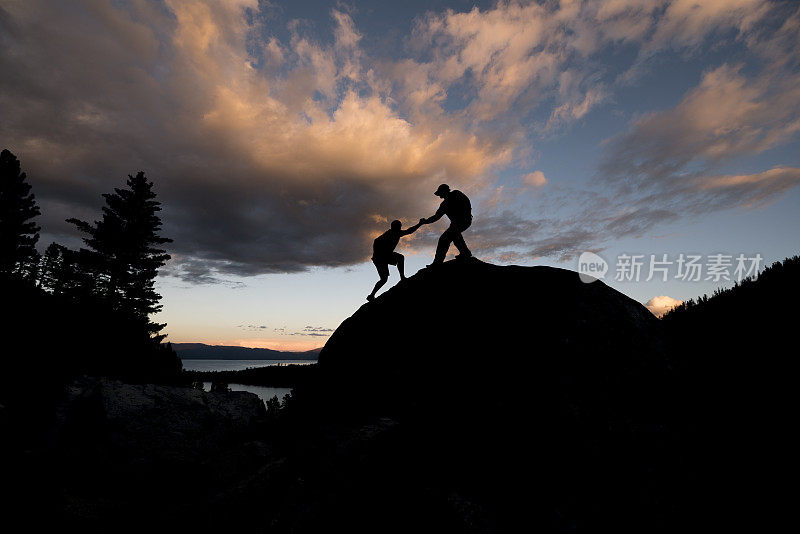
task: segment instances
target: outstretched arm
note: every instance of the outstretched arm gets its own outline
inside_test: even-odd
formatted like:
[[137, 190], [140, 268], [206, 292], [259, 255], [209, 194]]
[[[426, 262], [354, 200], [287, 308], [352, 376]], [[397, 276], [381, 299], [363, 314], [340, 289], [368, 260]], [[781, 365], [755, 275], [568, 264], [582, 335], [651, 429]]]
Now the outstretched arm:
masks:
[[421, 222], [424, 224], [429, 224], [435, 222], [441, 218], [444, 214], [444, 207], [445, 206], [441, 205], [440, 206], [436, 213], [432, 216], [426, 219], [422, 219]]
[[415, 225], [412, 226], [401, 232], [401, 236], [404, 236], [409, 235], [415, 232], [418, 228], [422, 226], [423, 222], [424, 219], [421, 219], [420, 222]]

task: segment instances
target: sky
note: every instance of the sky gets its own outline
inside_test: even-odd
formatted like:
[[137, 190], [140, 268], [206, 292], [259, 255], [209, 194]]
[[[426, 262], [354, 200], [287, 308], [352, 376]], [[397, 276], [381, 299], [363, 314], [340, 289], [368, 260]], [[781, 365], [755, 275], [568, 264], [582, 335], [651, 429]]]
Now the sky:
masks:
[[[440, 200], [432, 194], [441, 182], [470, 196], [475, 221], [464, 237], [477, 258], [499, 264], [544, 265], [579, 270], [581, 254], [595, 253], [607, 266], [603, 281], [660, 314], [677, 302], [733, 285], [737, 275], [800, 253], [800, 2], [761, 0], [639, 0], [508, 2], [423, 1], [83, 0], [70, 1], [0, 0], [0, 145], [19, 157], [41, 208], [41, 248], [54, 241], [77, 248], [81, 239], [65, 218], [98, 219], [103, 194], [123, 185], [127, 175], [142, 170], [154, 182], [172, 258], [158, 279], [168, 340], [303, 350], [321, 346], [339, 323], [361, 306], [378, 277], [370, 260], [372, 240], [397, 219], [408, 225], [435, 213]], [[430, 263], [438, 236], [448, 225], [443, 219], [403, 239], [400, 246], [409, 275]], [[701, 276], [684, 268], [691, 257]], [[387, 289], [399, 279], [393, 268]]]

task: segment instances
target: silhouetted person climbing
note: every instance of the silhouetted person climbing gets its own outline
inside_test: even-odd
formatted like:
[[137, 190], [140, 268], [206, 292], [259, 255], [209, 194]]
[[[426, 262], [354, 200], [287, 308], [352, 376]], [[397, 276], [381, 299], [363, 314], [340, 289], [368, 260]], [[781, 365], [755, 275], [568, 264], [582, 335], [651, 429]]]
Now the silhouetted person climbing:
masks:
[[405, 280], [404, 269], [404, 256], [394, 251], [401, 237], [408, 235], [414, 232], [423, 224], [422, 220], [415, 225], [405, 230], [402, 230], [402, 223], [398, 220], [392, 221], [390, 229], [385, 232], [374, 240], [373, 247], [373, 255], [372, 260], [375, 265], [381, 279], [375, 285], [373, 291], [367, 297], [367, 301], [371, 301], [375, 298], [375, 293], [385, 284], [389, 276], [389, 265], [397, 265], [401, 280]]
[[421, 223], [426, 224], [433, 223], [446, 214], [452, 223], [439, 239], [433, 263], [429, 267], [443, 263], [451, 242], [455, 244], [459, 252], [456, 259], [465, 259], [473, 257], [464, 240], [462, 234], [472, 223], [471, 205], [467, 196], [458, 190], [451, 190], [447, 184], [441, 184], [433, 194], [444, 199], [434, 215], [426, 219], [422, 219]]

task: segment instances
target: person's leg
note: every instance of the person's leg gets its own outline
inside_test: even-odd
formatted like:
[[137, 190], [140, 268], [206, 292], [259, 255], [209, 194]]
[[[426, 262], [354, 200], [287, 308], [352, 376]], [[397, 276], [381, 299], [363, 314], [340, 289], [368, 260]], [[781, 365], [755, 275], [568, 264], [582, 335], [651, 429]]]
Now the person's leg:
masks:
[[373, 262], [375, 265], [379, 275], [380, 279], [375, 285], [371, 293], [367, 297], [367, 301], [372, 301], [375, 297], [376, 292], [387, 282], [389, 274], [388, 263], [381, 263]]
[[453, 240], [453, 228], [452, 226], [445, 230], [439, 239], [434, 259], [432, 264], [438, 264], [443, 263], [444, 259], [451, 244]]
[[397, 254], [396, 260], [396, 264], [401, 280], [401, 281], [406, 279], [405, 275], [404, 274], [404, 257], [402, 254], [396, 253], [394, 254]]
[[462, 234], [462, 232], [469, 228], [471, 222], [467, 222], [467, 223], [459, 225], [458, 227], [453, 226], [454, 233], [453, 238], [453, 242], [458, 250], [459, 252], [458, 258], [468, 258], [472, 256], [471, 252], [467, 246]]
[[388, 278], [381, 278], [375, 285], [371, 293], [367, 296], [367, 300], [370, 301], [374, 299], [375, 297], [375, 293], [387, 282]]
[[453, 242], [458, 250], [459, 252], [459, 257], [463, 258], [467, 258], [472, 256], [471, 252], [468, 248], [462, 236], [461, 232], [454, 232], [453, 238]]

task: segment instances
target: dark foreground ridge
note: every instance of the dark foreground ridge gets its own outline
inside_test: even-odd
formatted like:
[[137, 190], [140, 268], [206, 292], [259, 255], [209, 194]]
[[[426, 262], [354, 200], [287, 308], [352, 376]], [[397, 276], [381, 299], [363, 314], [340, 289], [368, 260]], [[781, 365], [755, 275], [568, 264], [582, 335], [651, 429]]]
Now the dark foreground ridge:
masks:
[[[800, 263], [795, 258], [755, 283], [703, 303], [666, 321], [656, 320], [644, 307], [599, 281], [585, 285], [574, 272], [546, 267], [500, 267], [475, 260], [450, 262], [418, 273], [359, 309], [334, 332], [316, 365], [305, 366], [291, 397], [263, 408], [254, 394], [221, 392], [207, 393], [174, 385], [131, 384], [103, 378], [78, 378], [59, 395], [50, 415], [24, 420], [25, 403], [12, 396], [0, 412], [5, 437], [1, 458], [20, 473], [7, 484], [34, 509], [24, 509], [29, 526], [54, 518], [62, 529], [86, 532], [384, 532], [711, 532], [733, 524], [770, 525], [764, 501], [780, 504], [781, 486], [770, 486], [764, 472], [780, 472], [788, 442], [776, 429], [785, 428], [789, 373], [783, 371]], [[755, 329], [733, 325], [749, 310], [758, 310]]]

